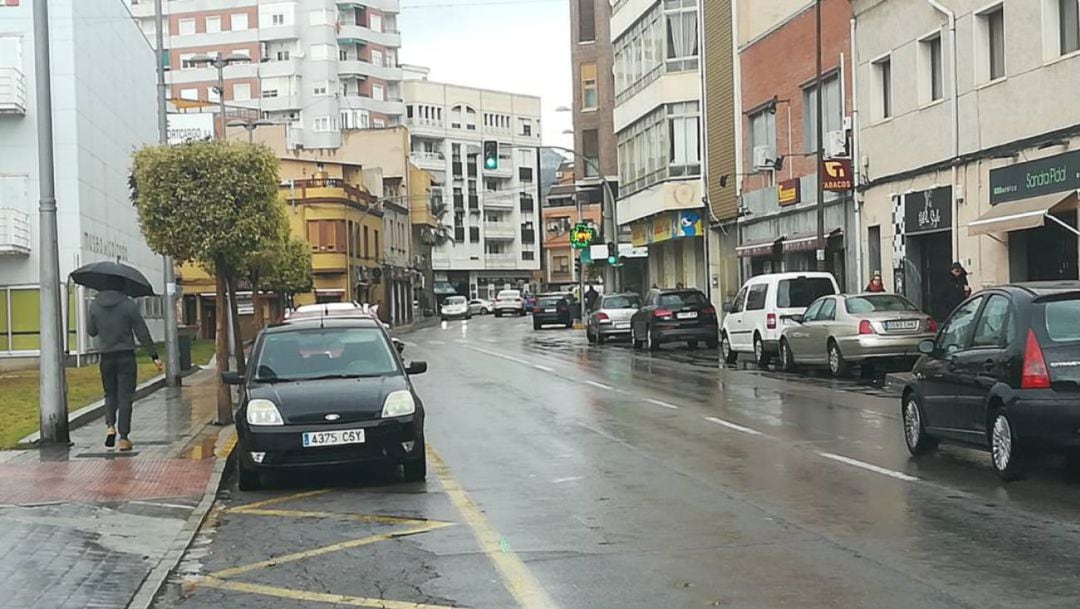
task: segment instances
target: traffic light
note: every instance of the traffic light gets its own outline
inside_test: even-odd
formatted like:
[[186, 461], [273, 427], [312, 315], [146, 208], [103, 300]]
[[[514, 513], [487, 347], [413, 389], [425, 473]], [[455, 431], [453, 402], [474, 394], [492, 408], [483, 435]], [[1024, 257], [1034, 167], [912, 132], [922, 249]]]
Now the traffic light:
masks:
[[609, 242], [607, 244], [607, 260], [608, 264], [613, 265], [617, 264], [619, 262], [618, 249], [617, 243]]
[[485, 170], [497, 170], [499, 162], [498, 149], [498, 142], [494, 140], [485, 140], [483, 143], [483, 162]]
[[581, 262], [580, 258], [575, 258], [574, 261], [574, 265], [575, 275], [580, 275], [581, 271]]

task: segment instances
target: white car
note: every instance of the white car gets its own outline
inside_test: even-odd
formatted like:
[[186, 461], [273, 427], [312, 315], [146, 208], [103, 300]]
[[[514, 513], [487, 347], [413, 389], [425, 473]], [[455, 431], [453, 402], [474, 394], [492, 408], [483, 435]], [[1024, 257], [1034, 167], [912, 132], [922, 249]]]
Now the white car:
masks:
[[[333, 302], [326, 303], [303, 305], [285, 312], [283, 322], [322, 317], [365, 317], [375, 319], [379, 319], [378, 315], [379, 305], [362, 304], [354, 302]], [[379, 320], [385, 329], [391, 328], [388, 324]]]
[[758, 366], [766, 366], [779, 351], [779, 340], [784, 326], [794, 323], [790, 316], [803, 314], [808, 306], [822, 296], [840, 294], [840, 289], [833, 275], [827, 272], [807, 272], [769, 273], [750, 278], [742, 287], [732, 303], [725, 303], [724, 310], [726, 314], [721, 325], [721, 355], [727, 364], [735, 363], [739, 353], [752, 353]]
[[491, 313], [494, 309], [494, 304], [492, 301], [484, 299], [474, 299], [469, 301], [468, 306], [469, 304], [470, 313], [474, 314], [485, 315]]
[[446, 298], [440, 310], [441, 318], [444, 321], [455, 319], [470, 319], [472, 315], [470, 309], [468, 302], [464, 296], [451, 296]]
[[496, 317], [501, 317], [504, 315], [512, 315], [521, 316], [525, 315], [525, 303], [520, 290], [503, 290], [498, 292], [494, 306], [494, 313]]

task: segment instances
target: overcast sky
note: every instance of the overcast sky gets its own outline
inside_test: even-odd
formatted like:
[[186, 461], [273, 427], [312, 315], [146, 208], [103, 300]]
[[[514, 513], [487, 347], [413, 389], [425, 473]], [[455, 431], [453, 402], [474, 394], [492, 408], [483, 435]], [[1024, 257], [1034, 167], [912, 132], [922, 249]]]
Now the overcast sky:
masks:
[[398, 27], [402, 34], [401, 62], [430, 67], [430, 80], [541, 96], [542, 102], [543, 143], [572, 146], [572, 136], [561, 134], [573, 126], [570, 112], [556, 113], [555, 108], [570, 105], [572, 96], [569, 12], [567, 0], [402, 0]]

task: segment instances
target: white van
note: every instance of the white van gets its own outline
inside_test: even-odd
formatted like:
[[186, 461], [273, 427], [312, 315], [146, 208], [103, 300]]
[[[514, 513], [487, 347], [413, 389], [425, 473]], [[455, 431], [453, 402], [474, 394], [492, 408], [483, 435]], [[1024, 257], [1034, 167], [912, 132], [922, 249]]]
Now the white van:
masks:
[[790, 323], [789, 316], [803, 313], [813, 301], [822, 296], [841, 293], [839, 287], [831, 272], [806, 272], [769, 273], [748, 279], [732, 302], [724, 305], [725, 316], [721, 326], [721, 353], [724, 361], [730, 364], [735, 363], [739, 353], [753, 353], [755, 362], [760, 366], [765, 366], [778, 351], [780, 335], [784, 325]]

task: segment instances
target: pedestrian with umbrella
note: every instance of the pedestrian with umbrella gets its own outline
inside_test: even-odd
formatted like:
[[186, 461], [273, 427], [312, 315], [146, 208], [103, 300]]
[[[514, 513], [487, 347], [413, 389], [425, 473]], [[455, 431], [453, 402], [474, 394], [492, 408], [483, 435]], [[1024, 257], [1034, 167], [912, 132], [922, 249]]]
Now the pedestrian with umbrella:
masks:
[[[138, 270], [118, 262], [107, 261], [88, 264], [74, 271], [70, 276], [75, 283], [99, 291], [89, 309], [88, 334], [99, 339], [100, 369], [105, 397], [107, 431], [105, 441], [106, 448], [116, 446], [121, 451], [131, 451], [133, 446], [129, 438], [134, 394], [137, 380], [136, 339], [150, 355], [159, 371], [163, 368], [145, 321], [134, 298], [155, 295], [149, 282]], [[115, 439], [118, 431], [120, 436], [119, 442]]]

